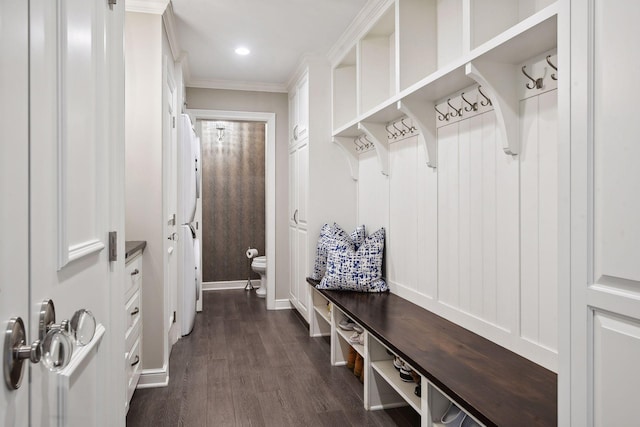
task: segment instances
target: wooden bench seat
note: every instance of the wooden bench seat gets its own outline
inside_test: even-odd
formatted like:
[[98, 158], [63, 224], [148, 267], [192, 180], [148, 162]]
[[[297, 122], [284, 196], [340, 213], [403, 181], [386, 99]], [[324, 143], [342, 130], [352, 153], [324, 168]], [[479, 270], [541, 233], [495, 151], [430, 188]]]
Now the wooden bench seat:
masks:
[[[419, 372], [433, 384], [448, 395], [461, 407], [487, 426], [557, 426], [557, 375], [550, 371], [496, 344], [396, 295], [389, 293], [382, 294], [319, 290], [321, 294]], [[312, 287], [318, 282], [306, 279]]]

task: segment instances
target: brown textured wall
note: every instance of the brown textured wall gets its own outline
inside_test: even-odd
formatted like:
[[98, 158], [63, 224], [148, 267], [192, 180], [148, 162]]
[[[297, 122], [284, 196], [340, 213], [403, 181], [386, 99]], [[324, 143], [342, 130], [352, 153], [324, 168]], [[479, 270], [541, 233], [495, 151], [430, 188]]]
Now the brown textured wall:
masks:
[[[247, 280], [247, 260], [245, 253], [248, 247], [255, 247], [261, 255], [265, 255], [265, 127], [264, 123], [220, 121], [202, 121], [202, 156], [203, 168], [202, 183], [203, 260], [203, 282]], [[217, 141], [218, 132], [215, 128], [220, 125], [224, 127], [224, 135], [222, 143]], [[258, 275], [252, 272], [250, 277], [258, 279]]]

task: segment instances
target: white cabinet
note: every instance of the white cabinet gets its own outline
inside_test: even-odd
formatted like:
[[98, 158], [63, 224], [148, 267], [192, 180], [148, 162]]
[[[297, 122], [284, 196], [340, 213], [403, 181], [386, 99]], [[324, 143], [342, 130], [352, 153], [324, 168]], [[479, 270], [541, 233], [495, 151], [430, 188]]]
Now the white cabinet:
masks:
[[141, 302], [142, 284], [142, 251], [140, 250], [132, 254], [126, 262], [125, 271], [125, 284], [124, 288], [125, 296], [124, 316], [125, 332], [125, 378], [126, 396], [125, 407], [128, 412], [130, 400], [137, 385], [141, 374], [142, 348], [142, 306]]
[[305, 74], [300, 77], [293, 87], [289, 94], [289, 130], [290, 144], [293, 145], [304, 139], [308, 136], [309, 118], [309, 85], [308, 74]]
[[317, 240], [322, 224], [336, 222], [349, 230], [355, 226], [356, 210], [356, 186], [350, 175], [348, 165], [344, 160], [340, 147], [331, 141], [331, 69], [325, 58], [319, 59], [310, 58], [305, 61], [293, 83], [289, 88], [289, 105], [290, 109], [289, 124], [290, 134], [289, 157], [289, 208], [288, 212], [290, 269], [289, 274], [289, 289], [288, 296], [292, 304], [300, 313], [306, 321], [312, 324], [313, 303], [306, 278], [311, 273]]
[[307, 199], [309, 142], [307, 138], [292, 146], [289, 152], [289, 209], [290, 213], [289, 224], [290, 254], [290, 281], [289, 298], [293, 305], [298, 309], [305, 319], [309, 320], [309, 300], [308, 287], [305, 280], [308, 275], [308, 242]]

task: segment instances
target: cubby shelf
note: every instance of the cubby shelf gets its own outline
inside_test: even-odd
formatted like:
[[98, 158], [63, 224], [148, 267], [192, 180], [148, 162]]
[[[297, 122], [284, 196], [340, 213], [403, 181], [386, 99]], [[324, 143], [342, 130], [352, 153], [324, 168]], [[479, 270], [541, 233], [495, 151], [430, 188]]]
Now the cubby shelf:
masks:
[[341, 338], [345, 340], [347, 344], [348, 344], [352, 347], [363, 357], [364, 357], [365, 353], [364, 345], [353, 343], [351, 343], [349, 339], [350, 335], [350, 333], [354, 333], [351, 331], [345, 331], [339, 328], [339, 327], [335, 329], [337, 330], [336, 331]]
[[326, 307], [322, 307], [314, 306], [314, 308], [315, 312], [319, 314], [320, 318], [324, 319], [328, 324], [331, 324], [331, 320], [330, 315], [326, 309]]
[[371, 362], [371, 367], [405, 400], [420, 414], [422, 414], [421, 407], [421, 398], [415, 395], [414, 391], [416, 386], [416, 384], [412, 382], [411, 383], [402, 381], [399, 376], [398, 371], [394, 366], [392, 360], [386, 360], [382, 361]]
[[[519, 153], [517, 110], [518, 101], [516, 88], [518, 65], [529, 58], [554, 48], [557, 44], [557, 24], [558, 4], [555, 2], [521, 20], [504, 31], [459, 56], [413, 84], [381, 101], [375, 106], [364, 111], [362, 107], [369, 107], [369, 103], [363, 103], [351, 119], [342, 117], [340, 123], [345, 123], [333, 130], [334, 140], [344, 147], [349, 160], [353, 178], [358, 180], [357, 161], [357, 153], [350, 152], [345, 141], [339, 142], [339, 138], [353, 138], [363, 134], [372, 135], [366, 131], [376, 124], [386, 124], [407, 115], [412, 119], [419, 130], [419, 140], [426, 148], [428, 166], [437, 167], [437, 149], [435, 127], [436, 116], [433, 107], [437, 102], [457, 91], [475, 84], [482, 85], [492, 100], [503, 139], [504, 151], [512, 156]], [[384, 143], [378, 140], [375, 144], [382, 174], [388, 174], [387, 146], [385, 137]], [[402, 33], [402, 22], [394, 31]], [[396, 66], [402, 74], [402, 62], [398, 66], [396, 57]]]

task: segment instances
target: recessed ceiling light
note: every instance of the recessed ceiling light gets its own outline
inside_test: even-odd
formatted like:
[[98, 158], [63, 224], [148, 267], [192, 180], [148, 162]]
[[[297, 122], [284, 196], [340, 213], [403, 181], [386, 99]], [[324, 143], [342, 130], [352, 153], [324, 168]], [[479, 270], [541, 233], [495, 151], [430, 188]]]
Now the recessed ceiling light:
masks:
[[239, 55], [244, 56], [248, 55], [250, 52], [250, 50], [248, 48], [244, 47], [239, 47], [235, 49], [235, 53]]

